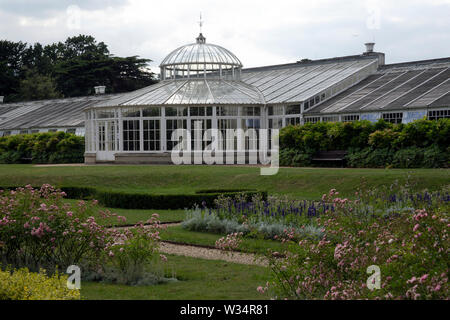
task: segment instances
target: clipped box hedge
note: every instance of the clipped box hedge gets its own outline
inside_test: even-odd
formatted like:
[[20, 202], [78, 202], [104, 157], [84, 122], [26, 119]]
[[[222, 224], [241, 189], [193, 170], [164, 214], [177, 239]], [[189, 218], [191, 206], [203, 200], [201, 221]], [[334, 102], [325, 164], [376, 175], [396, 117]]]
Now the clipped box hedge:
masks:
[[[265, 201], [268, 195], [266, 191], [248, 190], [200, 190], [193, 194], [176, 194], [170, 195], [158, 194], [136, 193], [96, 189], [92, 187], [85, 187], [63, 186], [59, 188], [67, 194], [66, 198], [73, 199], [97, 199], [101, 205], [112, 208], [135, 209], [179, 209], [192, 208], [197, 205], [210, 207], [214, 205], [214, 201], [220, 196], [224, 196], [232, 198], [242, 194], [249, 200], [256, 195], [261, 195]], [[8, 186], [4, 187], [0, 187], [0, 189], [12, 190], [19, 187], [13, 187]], [[32, 187], [36, 189], [40, 189], [40, 187]]]
[[197, 205], [210, 207], [214, 205], [214, 202], [220, 195], [233, 198], [243, 193], [249, 201], [255, 195], [260, 194], [265, 199], [267, 199], [267, 192], [254, 191], [236, 192], [201, 193], [191, 194], [168, 195], [146, 194], [141, 194], [113, 191], [97, 191], [96, 198], [101, 204], [107, 207], [133, 209], [180, 209], [191, 208]]

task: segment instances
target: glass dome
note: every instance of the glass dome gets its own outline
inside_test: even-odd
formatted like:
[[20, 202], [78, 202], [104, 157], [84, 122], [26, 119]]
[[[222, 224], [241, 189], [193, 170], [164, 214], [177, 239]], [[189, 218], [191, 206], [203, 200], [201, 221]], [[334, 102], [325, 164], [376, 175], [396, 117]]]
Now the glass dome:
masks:
[[201, 33], [196, 39], [196, 43], [186, 45], [179, 48], [170, 53], [162, 62], [160, 66], [161, 70], [161, 80], [195, 78], [222, 78], [230, 80], [239, 80], [242, 67], [241, 61], [230, 51], [220, 46], [206, 43], [206, 39]]

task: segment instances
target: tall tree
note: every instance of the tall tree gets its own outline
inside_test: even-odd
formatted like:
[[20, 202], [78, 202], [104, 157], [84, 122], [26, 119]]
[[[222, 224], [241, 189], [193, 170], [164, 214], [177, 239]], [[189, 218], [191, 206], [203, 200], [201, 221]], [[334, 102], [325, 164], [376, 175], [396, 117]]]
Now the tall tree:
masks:
[[17, 96], [20, 80], [23, 75], [23, 60], [24, 54], [27, 48], [26, 43], [18, 42], [12, 42], [4, 40], [0, 40], [0, 95], [6, 96], [6, 100], [7, 102], [11, 95], [12, 97]]
[[39, 100], [46, 99], [59, 98], [63, 95], [57, 91], [56, 87], [56, 83], [54, 79], [49, 76], [39, 74], [35, 69], [27, 70], [25, 79], [20, 82], [19, 92], [18, 93], [22, 100], [28, 101], [33, 100]]
[[[93, 87], [99, 85], [106, 85], [108, 92], [116, 93], [134, 90], [156, 83], [155, 75], [148, 70], [148, 64], [152, 60], [139, 58], [138, 56], [126, 57], [116, 57], [109, 52], [107, 45], [103, 42], [97, 42], [94, 37], [86, 35], [80, 35], [73, 37], [69, 37], [66, 41], [43, 46], [39, 43], [27, 47], [26, 43], [18, 42], [0, 41], [0, 95], [6, 95], [8, 101], [13, 101], [29, 99], [33, 96], [28, 89], [33, 87], [32, 81], [43, 81], [43, 85], [39, 87], [39, 97], [53, 97], [60, 92], [67, 97], [88, 95], [93, 93]], [[46, 89], [50, 90], [46, 93], [42, 92]], [[52, 87], [56, 82], [56, 88]], [[26, 81], [29, 77], [31, 81]]]

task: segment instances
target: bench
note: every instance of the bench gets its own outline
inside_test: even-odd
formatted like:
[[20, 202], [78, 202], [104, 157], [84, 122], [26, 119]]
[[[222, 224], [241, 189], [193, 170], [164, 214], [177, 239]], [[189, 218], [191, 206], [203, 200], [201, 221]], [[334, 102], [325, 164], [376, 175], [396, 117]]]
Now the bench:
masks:
[[32, 160], [34, 159], [25, 157], [24, 158], [20, 158], [20, 161], [23, 163], [32, 163]]
[[343, 168], [347, 153], [347, 151], [335, 150], [337, 151], [322, 151], [317, 153], [312, 160], [313, 161], [319, 161], [336, 162], [340, 161]]

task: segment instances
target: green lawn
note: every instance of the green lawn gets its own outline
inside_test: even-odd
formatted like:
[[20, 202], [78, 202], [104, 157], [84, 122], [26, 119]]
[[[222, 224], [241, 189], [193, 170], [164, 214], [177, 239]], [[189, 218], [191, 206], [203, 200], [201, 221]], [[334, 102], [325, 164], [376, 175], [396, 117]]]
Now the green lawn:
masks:
[[[119, 222], [114, 218], [104, 223], [106, 225], [124, 225], [135, 224], [142, 221], [145, 222], [151, 218], [152, 214], [156, 213], [159, 214], [161, 222], [178, 222], [184, 220], [185, 216], [185, 212], [184, 209], [180, 210], [172, 210], [150, 209], [146, 210], [142, 209], [129, 209], [107, 208], [100, 206], [98, 207], [102, 210], [108, 210], [113, 213], [126, 217], [126, 222]], [[80, 200], [67, 199], [64, 201], [74, 204]]]
[[176, 256], [169, 256], [166, 264], [167, 276], [171, 277], [173, 272], [179, 281], [153, 286], [129, 286], [90, 282], [82, 282], [81, 294], [84, 299], [107, 300], [116, 299], [123, 300], [132, 299], [137, 300], [141, 299], [154, 300], [251, 300], [269, 299], [267, 296], [259, 294], [256, 290], [259, 285], [264, 285], [270, 277], [270, 269], [262, 267], [242, 265], [219, 261], [207, 260]]
[[30, 165], [0, 165], [0, 185], [9, 186], [30, 184], [35, 185], [46, 183], [62, 186], [94, 186], [106, 189], [161, 194], [170, 194], [193, 193], [198, 189], [237, 188], [245, 188], [266, 190], [271, 194], [284, 194], [301, 199], [317, 199], [332, 188], [336, 188], [345, 196], [352, 196], [356, 188], [365, 180], [370, 187], [388, 186], [398, 179], [401, 184], [405, 182], [409, 172], [418, 189], [427, 188], [431, 190], [439, 189], [444, 185], [450, 184], [450, 170], [444, 169], [387, 170], [377, 169], [281, 168], [278, 174], [274, 176], [260, 176], [260, 168], [252, 167], [218, 166], [99, 166], [51, 167], [37, 167]]
[[[161, 239], [184, 243], [200, 245], [215, 246], [215, 242], [220, 238], [227, 235], [221, 235], [202, 232], [196, 232], [185, 230], [180, 226], [172, 226], [174, 227], [169, 227], [161, 232]], [[268, 248], [274, 251], [282, 251], [283, 247], [282, 243], [277, 241], [270, 240], [252, 239], [244, 239], [240, 245], [240, 249], [246, 252], [259, 253], [263, 254], [267, 253]]]

